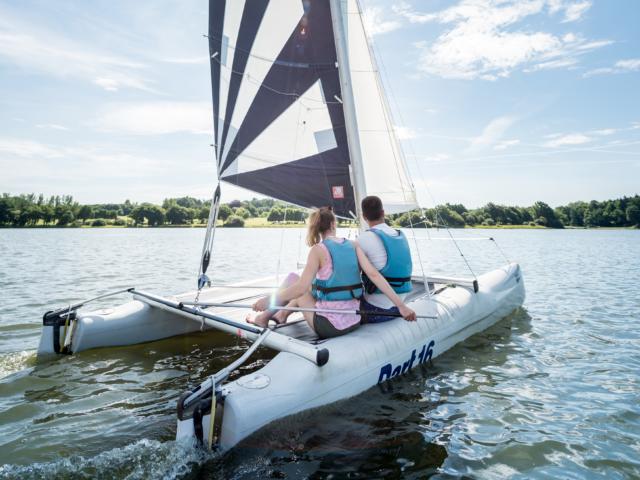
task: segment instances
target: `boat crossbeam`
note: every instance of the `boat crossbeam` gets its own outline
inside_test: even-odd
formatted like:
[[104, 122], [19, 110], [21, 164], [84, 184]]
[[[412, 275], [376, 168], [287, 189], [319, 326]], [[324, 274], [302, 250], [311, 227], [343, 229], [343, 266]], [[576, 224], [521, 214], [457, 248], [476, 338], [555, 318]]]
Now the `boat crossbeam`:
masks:
[[[260, 335], [269, 328], [261, 328], [208, 312], [198, 307], [175, 301], [146, 292], [138, 290], [131, 291], [135, 298], [157, 308], [197, 321], [201, 321], [209, 327], [255, 342]], [[329, 361], [329, 350], [325, 348], [320, 348], [276, 331], [272, 331], [263, 341], [265, 346], [272, 349], [297, 355], [321, 367]]]

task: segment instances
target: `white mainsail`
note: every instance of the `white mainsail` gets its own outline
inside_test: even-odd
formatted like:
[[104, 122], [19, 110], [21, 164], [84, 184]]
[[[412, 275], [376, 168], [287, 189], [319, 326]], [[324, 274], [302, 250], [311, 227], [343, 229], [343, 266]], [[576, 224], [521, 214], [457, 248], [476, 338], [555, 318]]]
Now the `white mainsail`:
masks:
[[378, 70], [365, 29], [358, 0], [341, 0], [341, 9], [347, 34], [348, 56], [357, 123], [367, 195], [376, 195], [383, 199], [386, 213], [401, 213], [418, 207], [414, 188], [409, 176], [400, 145], [397, 139]]

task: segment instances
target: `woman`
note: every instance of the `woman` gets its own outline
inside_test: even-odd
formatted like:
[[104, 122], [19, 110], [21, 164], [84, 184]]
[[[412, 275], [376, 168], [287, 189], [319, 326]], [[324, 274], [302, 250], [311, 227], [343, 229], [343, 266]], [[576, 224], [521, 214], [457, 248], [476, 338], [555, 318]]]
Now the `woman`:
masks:
[[[287, 306], [325, 310], [347, 310], [353, 312], [359, 309], [359, 299], [362, 294], [360, 270], [364, 272], [379, 289], [389, 297], [406, 320], [416, 320], [415, 312], [406, 306], [375, 267], [370, 262], [357, 244], [336, 236], [336, 218], [330, 208], [322, 208], [313, 212], [310, 216], [306, 243], [311, 247], [304, 270], [301, 276], [290, 274], [279, 291], [275, 295], [263, 297], [253, 305], [253, 310], [262, 312], [249, 322], [265, 328], [272, 317], [278, 324], [285, 323], [291, 311], [269, 309], [270, 305], [283, 305], [288, 302]], [[354, 313], [330, 312], [303, 312], [304, 318], [320, 338], [330, 338], [346, 334], [356, 329], [360, 323], [360, 316]]]

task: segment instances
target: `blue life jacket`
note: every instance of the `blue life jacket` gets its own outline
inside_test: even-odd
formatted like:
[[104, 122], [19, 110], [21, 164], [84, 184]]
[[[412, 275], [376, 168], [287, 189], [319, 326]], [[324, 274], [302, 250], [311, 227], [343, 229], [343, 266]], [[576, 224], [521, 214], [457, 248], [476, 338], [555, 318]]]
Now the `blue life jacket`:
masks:
[[[379, 271], [385, 278], [396, 293], [409, 293], [412, 289], [411, 277], [412, 273], [412, 262], [410, 250], [408, 242], [403, 232], [397, 230], [399, 236], [392, 236], [385, 233], [379, 229], [374, 228], [367, 230], [376, 234], [381, 241], [386, 252], [387, 258], [386, 265]], [[363, 281], [365, 289], [368, 294], [382, 293], [363, 272]]]
[[316, 277], [313, 282], [312, 287], [312, 294], [317, 300], [336, 301], [358, 299], [362, 296], [363, 291], [359, 265], [355, 248], [350, 241], [345, 240], [341, 243], [326, 238], [322, 243], [325, 245], [331, 257], [333, 269], [331, 276], [325, 280], [321, 280]]

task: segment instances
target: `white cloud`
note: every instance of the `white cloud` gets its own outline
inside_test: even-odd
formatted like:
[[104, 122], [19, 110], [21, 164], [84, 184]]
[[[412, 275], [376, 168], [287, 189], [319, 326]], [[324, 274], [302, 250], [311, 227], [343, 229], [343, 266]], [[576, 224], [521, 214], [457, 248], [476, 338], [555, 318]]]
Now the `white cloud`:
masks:
[[561, 135], [556, 138], [545, 143], [544, 146], [552, 148], [568, 145], [572, 146], [575, 145], [580, 145], [588, 143], [592, 141], [592, 138], [586, 135], [579, 133], [572, 133], [574, 134]]
[[506, 149], [519, 144], [520, 140], [516, 139], [512, 139], [510, 140], [506, 140], [498, 142], [493, 148], [495, 149], [493, 150], [506, 150]]
[[621, 60], [617, 61], [612, 67], [606, 67], [594, 69], [587, 72], [582, 76], [589, 77], [598, 75], [611, 74], [617, 74], [640, 71], [640, 58], [629, 59]]
[[121, 56], [116, 56], [106, 52], [91, 49], [84, 44], [22, 22], [0, 7], [0, 60], [25, 69], [37, 71], [60, 78], [74, 78], [90, 82], [110, 91], [115, 91], [121, 88], [130, 88], [148, 91], [153, 91], [148, 82], [139, 73], [146, 65]]
[[542, 70], [546, 70], [576, 66], [578, 63], [578, 59], [574, 58], [562, 58], [558, 59], [539, 63], [523, 70], [525, 72], [532, 72]]
[[405, 18], [411, 23], [425, 23], [433, 21], [437, 19], [437, 14], [424, 14], [415, 12], [407, 2], [401, 1], [394, 5], [393, 5], [392, 9], [396, 14]]
[[206, 55], [202, 56], [194, 57], [186, 57], [164, 58], [160, 59], [162, 62], [176, 64], [190, 65], [205, 64], [209, 64], [209, 57]]
[[618, 131], [616, 130], [618, 129], [609, 128], [605, 129], [594, 130], [590, 133], [601, 136], [609, 136], [614, 134]]
[[[48, 144], [36, 141], [11, 138], [0, 138], [0, 166], [6, 174], [1, 180], [10, 184], [16, 182], [22, 184], [30, 182], [35, 179], [61, 179], [68, 180], [72, 179], [81, 180], [87, 184], [87, 177], [92, 177], [94, 182], [102, 182], [103, 176], [112, 177], [146, 176], [168, 167], [157, 160], [125, 152], [107, 151], [108, 147], [101, 145], [63, 146]], [[60, 168], [64, 161], [65, 168]]]
[[95, 123], [98, 128], [102, 130], [140, 135], [160, 135], [183, 132], [198, 134], [212, 134], [213, 129], [211, 109], [210, 104], [203, 102], [144, 102], [113, 105], [105, 110]]
[[56, 124], [37, 124], [36, 126], [37, 128], [50, 129], [63, 131], [67, 131], [70, 129], [69, 128], [62, 125]]
[[490, 121], [485, 127], [480, 135], [472, 139], [467, 152], [474, 152], [487, 147], [493, 146], [503, 137], [506, 132], [513, 124], [516, 120], [516, 118], [511, 116], [501, 116]]
[[431, 162], [441, 162], [450, 159], [450, 155], [443, 153], [435, 153], [437, 154], [430, 155], [424, 158], [424, 161]]
[[640, 59], [636, 58], [637, 59], [633, 59], [621, 60], [615, 63], [615, 67], [622, 70], [629, 71], [636, 71], [640, 70]]
[[395, 125], [394, 128], [396, 135], [399, 140], [406, 140], [415, 139], [418, 135], [417, 131], [408, 127], [403, 126], [399, 126]]
[[363, 22], [367, 33], [369, 37], [390, 32], [396, 30], [401, 27], [401, 23], [396, 20], [392, 20], [384, 17], [384, 10], [380, 7], [375, 6], [364, 9], [363, 13]]
[[582, 2], [570, 3], [565, 6], [565, 17], [563, 23], [573, 22], [581, 19], [585, 15], [586, 11], [590, 9], [592, 5], [592, 1], [580, 1]]
[[8, 154], [14, 157], [19, 157], [24, 158], [28, 157], [55, 158], [59, 158], [64, 156], [64, 152], [62, 150], [45, 145], [35, 141], [10, 138], [0, 138], [0, 153]]
[[394, 8], [395, 13], [412, 23], [435, 22], [450, 26], [433, 43], [419, 42], [415, 45], [420, 53], [419, 71], [448, 78], [496, 80], [510, 75], [512, 71], [523, 68], [528, 72], [545, 69], [573, 67], [579, 62], [576, 57], [611, 43], [607, 40], [589, 41], [574, 33], [558, 36], [545, 31], [533, 31], [529, 28], [519, 29], [517, 25], [528, 17], [543, 14], [547, 5], [551, 13], [561, 10], [565, 11], [565, 21], [576, 21], [591, 6], [590, 2], [566, 2], [554, 0], [462, 0], [452, 7], [430, 14], [417, 13], [404, 1]]

